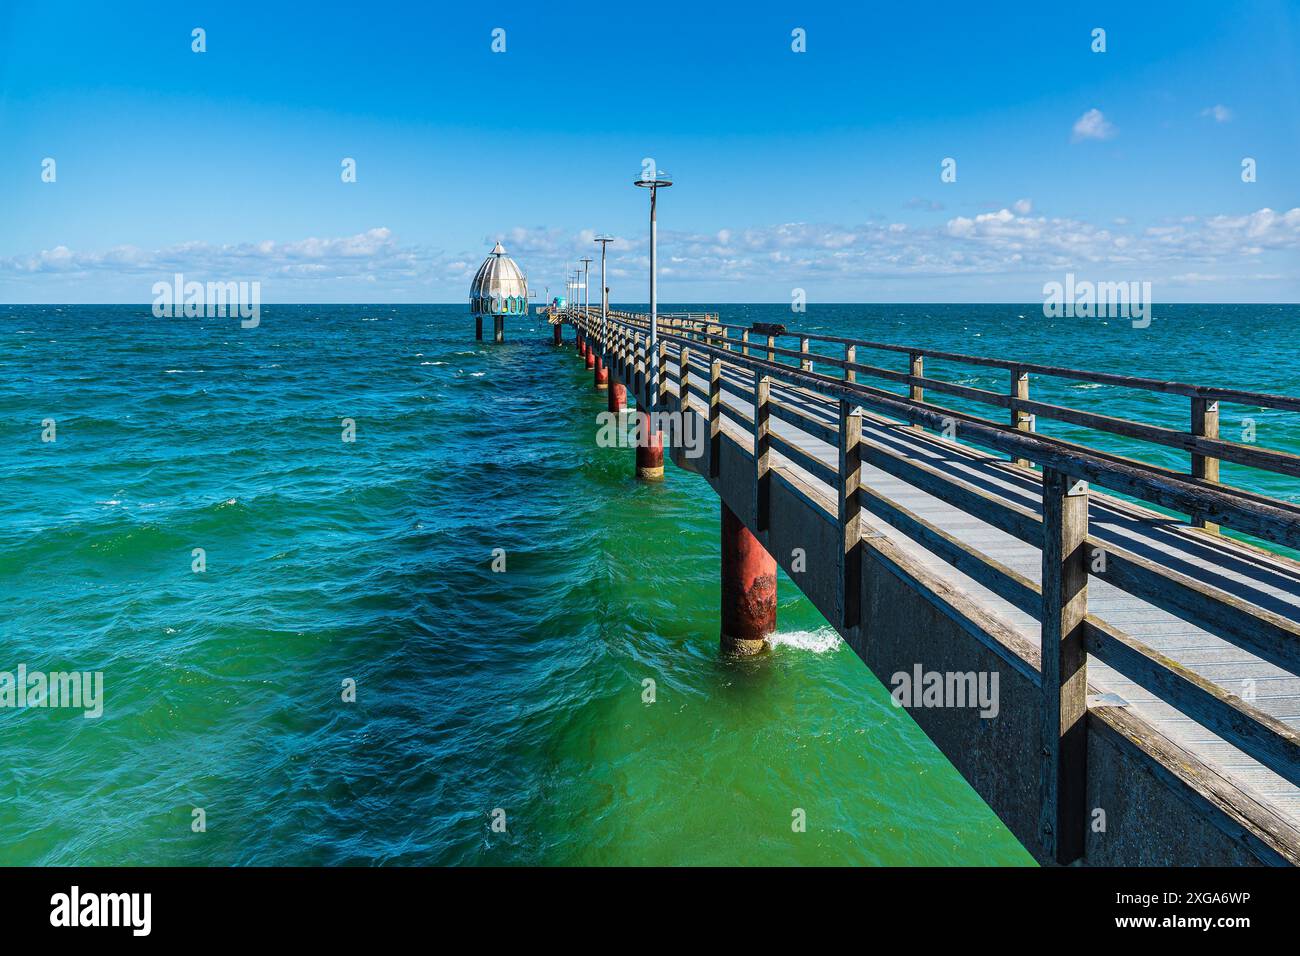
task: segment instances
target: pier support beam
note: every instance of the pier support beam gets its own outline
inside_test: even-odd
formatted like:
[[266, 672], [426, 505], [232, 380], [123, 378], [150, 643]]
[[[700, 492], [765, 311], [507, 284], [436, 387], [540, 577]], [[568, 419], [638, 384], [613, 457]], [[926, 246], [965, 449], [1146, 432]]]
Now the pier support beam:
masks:
[[607, 369], [600, 354], [596, 354], [594, 368], [594, 387], [598, 390], [604, 390], [609, 388], [609, 374]]
[[640, 480], [651, 481], [662, 481], [664, 476], [663, 449], [663, 436], [661, 431], [656, 430], [651, 433], [652, 421], [650, 414], [643, 408], [638, 408], [637, 415], [636, 477]]
[[475, 336], [476, 340], [481, 341], [483, 338], [483, 321], [481, 315], [475, 315]]
[[626, 407], [626, 387], [623, 383], [616, 381], [609, 382], [607, 410], [612, 413], [618, 413], [624, 411]]
[[562, 325], [558, 323], [553, 325], [553, 341], [555, 346], [557, 347], [561, 346], [563, 341], [562, 336]]
[[740, 655], [752, 655], [761, 652], [766, 645], [768, 636], [776, 630], [777, 593], [777, 566], [775, 560], [723, 501], [721, 509], [721, 643], [724, 651]]
[[494, 342], [499, 344], [504, 342], [504, 316], [498, 315], [494, 317]]
[[595, 350], [590, 343], [587, 343], [585, 353], [585, 368], [592, 371], [596, 365], [596, 359]]

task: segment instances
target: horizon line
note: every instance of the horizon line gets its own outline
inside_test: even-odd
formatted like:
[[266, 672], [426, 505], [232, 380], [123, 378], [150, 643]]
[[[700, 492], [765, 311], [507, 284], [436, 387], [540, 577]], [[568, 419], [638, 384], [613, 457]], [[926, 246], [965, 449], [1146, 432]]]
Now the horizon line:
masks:
[[[996, 306], [1043, 306], [1043, 301], [907, 300], [885, 301], [868, 300], [862, 301], [828, 300], [817, 302], [809, 302], [802, 312], [813, 306], [926, 306], [949, 305]], [[287, 301], [283, 302], [262, 302], [261, 306], [403, 306], [412, 307], [435, 306], [464, 306], [468, 312], [468, 302], [346, 301]], [[1167, 301], [1152, 303], [1156, 306], [1185, 305], [1216, 306], [1300, 306], [1300, 301]], [[139, 302], [1, 302], [0, 307], [31, 306], [107, 306], [152, 308], [153, 301]], [[755, 301], [681, 300], [660, 304], [660, 308], [677, 305], [745, 306], [756, 305], [789, 307], [789, 303], [782, 301]], [[631, 305], [649, 307], [649, 302], [611, 302], [610, 307]], [[506, 317], [519, 318], [534, 314], [535, 305], [530, 305], [530, 312]]]

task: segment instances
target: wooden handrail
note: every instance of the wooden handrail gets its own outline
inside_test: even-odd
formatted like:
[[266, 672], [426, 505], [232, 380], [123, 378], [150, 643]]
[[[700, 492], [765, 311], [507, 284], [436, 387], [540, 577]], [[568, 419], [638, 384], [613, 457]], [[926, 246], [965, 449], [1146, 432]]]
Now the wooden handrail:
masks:
[[[775, 336], [768, 336], [768, 362], [784, 357], [796, 359], [802, 372], [811, 372], [816, 363], [841, 368], [844, 382], [856, 383], [858, 373], [907, 386], [909, 401], [922, 402], [926, 390], [1010, 410], [1012, 427], [1023, 432], [1031, 431], [1034, 418], [1052, 419], [1119, 436], [1186, 451], [1190, 456], [1190, 474], [1208, 485], [1218, 485], [1219, 460], [1300, 478], [1300, 455], [1221, 439], [1218, 430], [1218, 402], [1205, 396], [1234, 396], [1239, 400], [1277, 408], [1300, 407], [1300, 399], [1238, 390], [1212, 388], [1102, 373], [1094, 373], [1001, 359], [986, 359], [954, 353], [829, 336], [785, 332], [801, 340], [798, 351], [774, 345]], [[1029, 399], [1030, 372], [1191, 395], [1191, 415], [1187, 431], [1120, 418]], [[1009, 394], [953, 383], [920, 374], [925, 355], [1008, 369], [1012, 378]], [[855, 361], [857, 346], [908, 353], [909, 371], [895, 371]], [[845, 358], [804, 351], [808, 340], [844, 342]], [[712, 344], [719, 340], [713, 329], [742, 328], [709, 322], [707, 330], [687, 329], [685, 333]], [[1192, 523], [1216, 531], [1218, 524], [1198, 512], [1190, 512]], [[926, 407], [948, 413], [953, 417], [990, 423], [931, 402]], [[745, 344], [749, 335], [742, 334], [742, 354], [748, 354]], [[1016, 457], [1017, 464], [1028, 465], [1032, 459]], [[626, 314], [634, 324], [646, 317]]]
[[[1012, 370], [1101, 384], [1249, 405], [1300, 412], [1300, 397], [1230, 388], [1199, 385], [1177, 381], [1068, 368], [1013, 359], [1003, 359], [895, 343], [889, 343], [856, 338], [788, 330], [779, 336], [908, 354], [967, 364]], [[708, 323], [720, 329], [748, 331], [750, 327], [712, 321]], [[829, 356], [813, 353], [814, 360], [839, 364]], [[640, 314], [623, 312], [621, 316], [635, 318]], [[799, 354], [792, 351], [782, 354]]]
[[836, 400], [847, 399], [909, 423], [920, 424], [976, 445], [1055, 468], [1114, 491], [1189, 515], [1199, 514], [1236, 530], [1291, 548], [1300, 549], [1300, 508], [1277, 500], [1186, 477], [1146, 463], [1125, 459], [1031, 432], [1022, 432], [970, 415], [912, 400], [858, 383], [850, 383], [751, 356], [741, 356], [669, 331], [660, 331], [660, 340], [691, 344], [706, 355]]

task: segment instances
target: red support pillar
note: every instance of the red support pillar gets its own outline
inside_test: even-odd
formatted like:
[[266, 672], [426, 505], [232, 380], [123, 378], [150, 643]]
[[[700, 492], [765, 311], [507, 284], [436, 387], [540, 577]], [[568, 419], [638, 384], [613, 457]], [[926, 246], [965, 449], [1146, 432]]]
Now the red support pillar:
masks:
[[596, 361], [595, 351], [591, 344], [587, 342], [585, 353], [585, 368], [592, 371], [595, 367]]
[[765, 649], [767, 636], [776, 631], [777, 591], [777, 563], [726, 504], [721, 504], [721, 643], [724, 651], [740, 655], [754, 655]]
[[595, 357], [594, 372], [594, 385], [597, 390], [604, 390], [609, 388], [609, 373], [603, 362], [601, 355], [597, 354]]
[[553, 326], [553, 336], [554, 344], [557, 348], [562, 345], [562, 325], [556, 322]]
[[623, 411], [626, 407], [626, 387], [622, 382], [614, 381], [609, 384], [607, 409], [609, 412], [616, 413]]
[[584, 337], [580, 329], [576, 334], [576, 350], [579, 357], [584, 357], [585, 355], [586, 345]]
[[662, 432], [656, 429], [651, 435], [651, 416], [645, 411], [639, 408], [637, 412], [638, 419], [636, 457], [636, 475], [639, 480], [658, 481], [664, 478]]

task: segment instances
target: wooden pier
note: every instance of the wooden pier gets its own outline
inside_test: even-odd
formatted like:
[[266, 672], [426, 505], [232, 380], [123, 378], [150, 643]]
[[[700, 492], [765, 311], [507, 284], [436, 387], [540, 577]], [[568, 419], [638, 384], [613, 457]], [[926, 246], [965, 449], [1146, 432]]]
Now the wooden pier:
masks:
[[[683, 413], [708, 437], [695, 459], [669, 439], [670, 458], [702, 477], [887, 687], [898, 673], [999, 674], [999, 710], [991, 719], [968, 706], [910, 706], [908, 712], [1033, 855], [1042, 862], [1118, 865], [1300, 865], [1300, 562], [1221, 532], [1230, 531], [1285, 549], [1300, 549], [1300, 507], [1218, 482], [1220, 460], [1300, 478], [1300, 456], [1220, 439], [1218, 402], [1300, 412], [1300, 398], [1053, 367], [854, 339], [722, 324], [713, 314], [660, 314], [657, 350], [649, 349], [648, 316], [592, 309], [552, 312], [551, 322], [571, 326], [644, 411]], [[1052, 377], [1186, 397], [1189, 427], [1179, 430], [1034, 400], [1030, 376]], [[1034, 420], [1051, 419], [1188, 452], [1191, 466], [1183, 473], [1033, 432]], [[926, 359], [1005, 370], [1006, 392], [976, 388], [925, 374]], [[944, 395], [996, 409], [996, 419], [943, 406]], [[899, 357], [899, 370], [867, 363], [868, 354]]]

